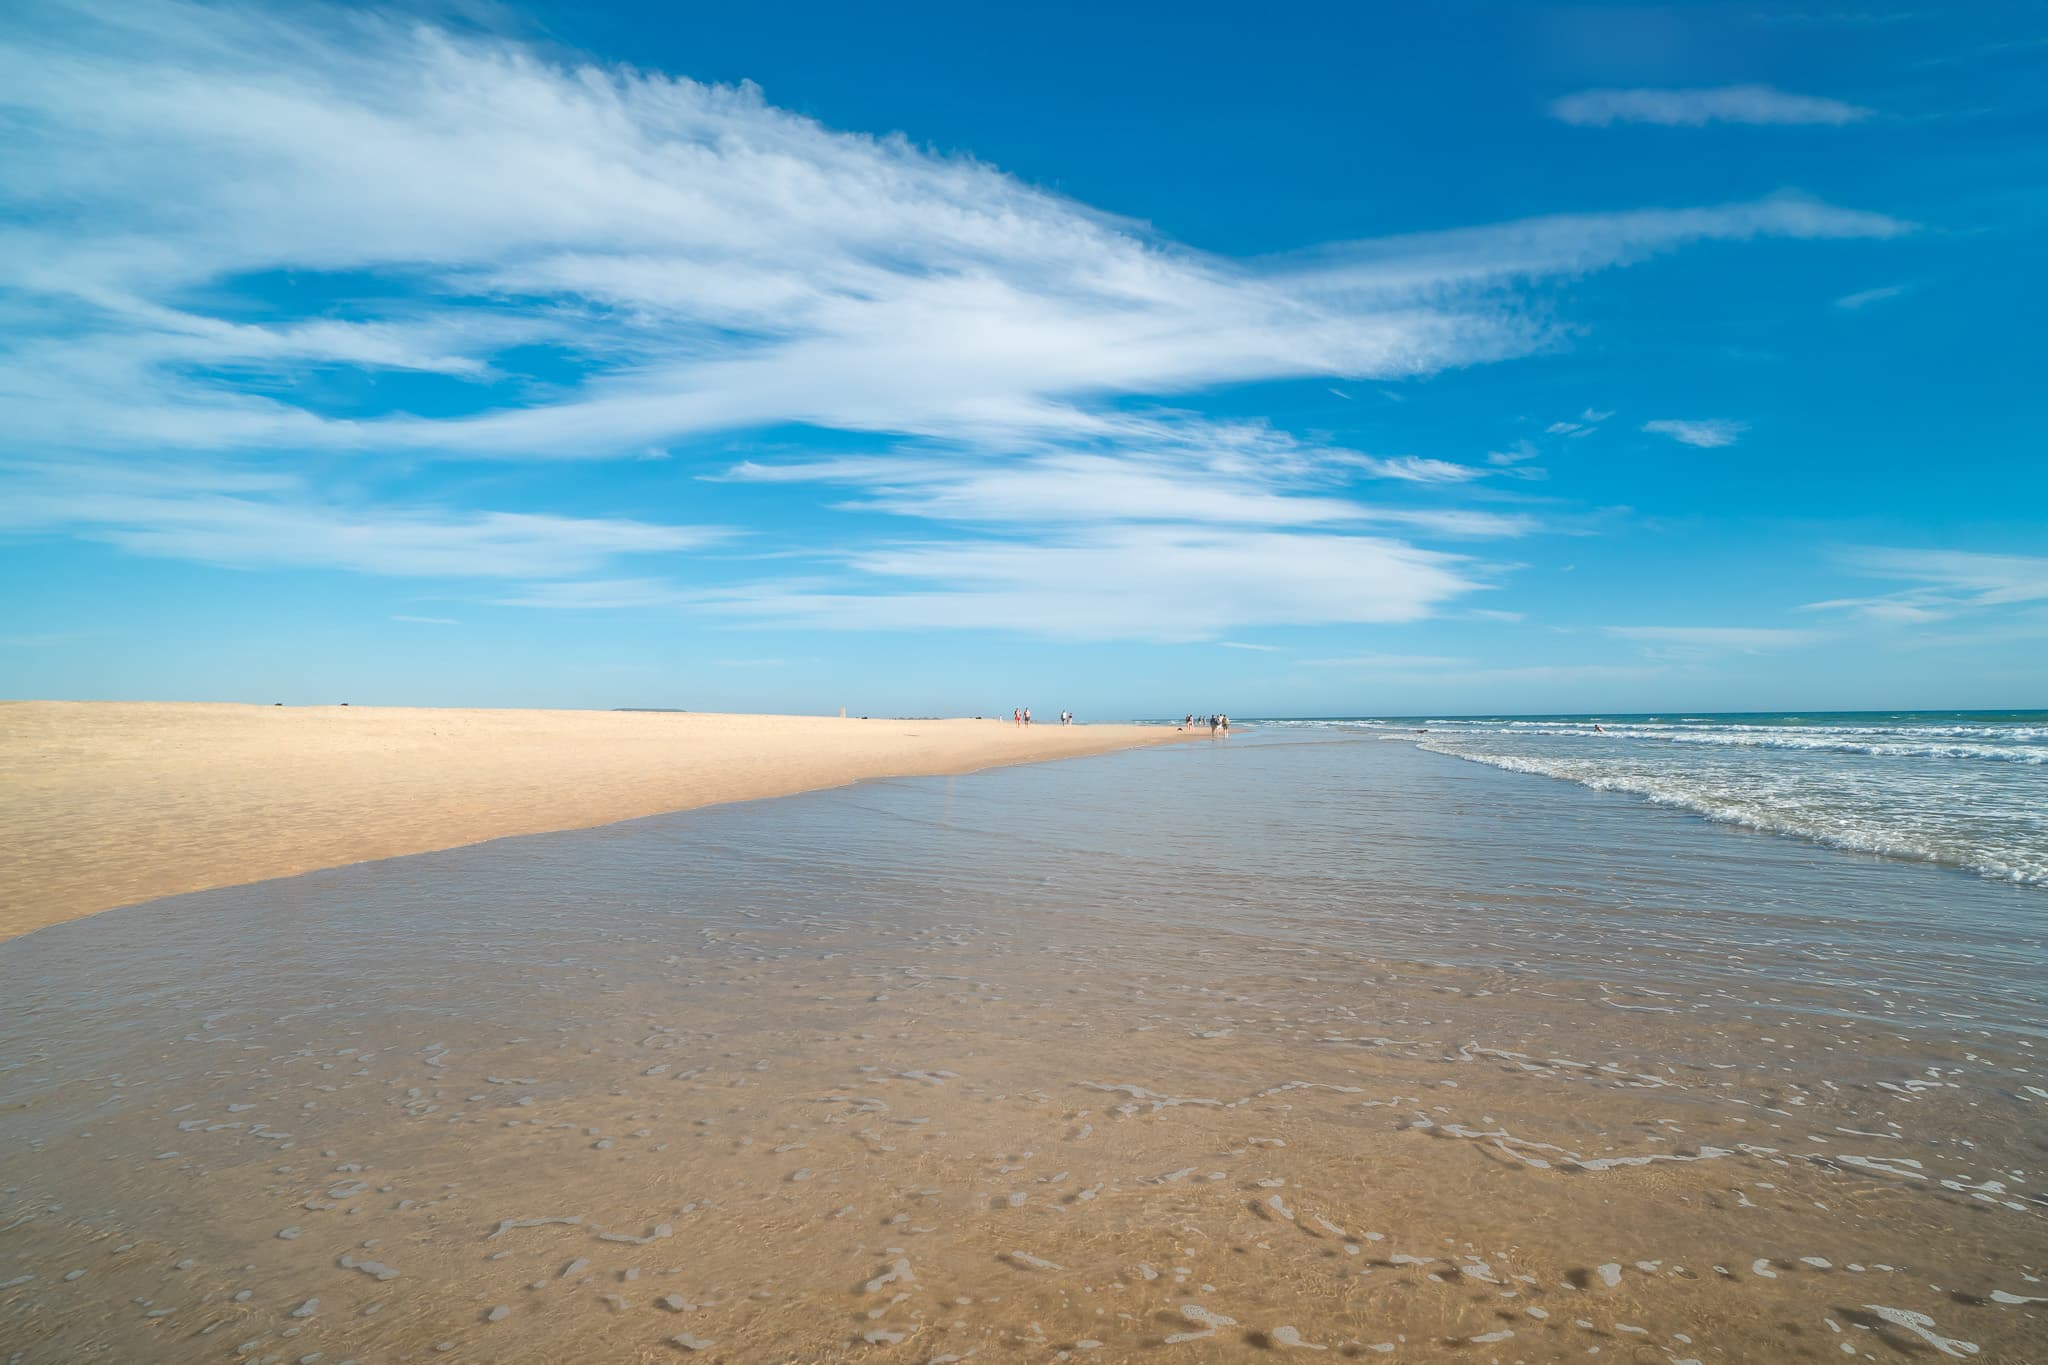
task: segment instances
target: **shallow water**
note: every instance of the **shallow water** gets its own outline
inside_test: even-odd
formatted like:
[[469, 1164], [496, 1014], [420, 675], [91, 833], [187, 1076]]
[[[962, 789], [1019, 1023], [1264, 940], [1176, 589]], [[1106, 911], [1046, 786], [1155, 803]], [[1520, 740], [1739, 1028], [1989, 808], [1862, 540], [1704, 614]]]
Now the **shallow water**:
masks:
[[1256, 1348], [1415, 1359], [1704, 1361], [2048, 1356], [2048, 1194], [2041, 1178], [2048, 981], [2036, 890], [1714, 826], [1675, 811], [1372, 740], [1278, 733], [1031, 768], [882, 784], [397, 860], [118, 911], [0, 945], [0, 1347], [9, 1360], [464, 1360], [1237, 1358]]

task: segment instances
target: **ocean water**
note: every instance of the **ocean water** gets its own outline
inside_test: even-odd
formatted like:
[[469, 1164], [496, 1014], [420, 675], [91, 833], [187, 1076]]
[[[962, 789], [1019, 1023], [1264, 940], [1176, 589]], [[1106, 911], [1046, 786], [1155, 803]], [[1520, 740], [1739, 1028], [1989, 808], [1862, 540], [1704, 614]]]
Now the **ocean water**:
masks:
[[1855, 851], [1958, 867], [1989, 879], [2048, 886], [2048, 711], [1996, 712], [1895, 712], [1414, 718], [1279, 724], [1331, 724], [1413, 736], [1425, 749], [1505, 769], [1553, 778], [1695, 812], [1711, 819]]
[[130, 907], [0, 944], [0, 1359], [204, 1361], [1241, 1359], [1273, 1346], [1394, 1360], [1627, 1359], [1673, 1364], [1781, 1359], [2048, 1359], [2048, 1181], [2038, 1158], [2048, 1087], [2048, 960], [2038, 887], [1701, 820], [1687, 808], [1432, 753], [1385, 726], [1261, 726], [1224, 739], [953, 778], [890, 781], [422, 855]]

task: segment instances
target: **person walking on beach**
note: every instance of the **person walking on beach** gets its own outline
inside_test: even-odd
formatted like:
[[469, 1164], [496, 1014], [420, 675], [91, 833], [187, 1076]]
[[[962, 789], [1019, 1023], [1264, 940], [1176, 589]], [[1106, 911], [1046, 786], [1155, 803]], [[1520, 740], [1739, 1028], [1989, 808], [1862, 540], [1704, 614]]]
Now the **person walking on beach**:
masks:
[[1027, 707], [1022, 709], [1022, 724], [1028, 727], [1032, 723], [1030, 708]]
[[1024, 722], [1022, 708], [1013, 708], [1013, 724], [1021, 727]]

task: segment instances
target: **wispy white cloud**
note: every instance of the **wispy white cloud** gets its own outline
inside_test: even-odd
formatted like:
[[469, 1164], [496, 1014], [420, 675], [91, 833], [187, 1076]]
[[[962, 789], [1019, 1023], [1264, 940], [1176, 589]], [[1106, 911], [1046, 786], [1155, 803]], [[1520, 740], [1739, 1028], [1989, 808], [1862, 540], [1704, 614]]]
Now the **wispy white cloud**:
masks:
[[489, 579], [552, 577], [596, 571], [624, 558], [678, 554], [722, 541], [729, 533], [722, 528], [662, 525], [635, 520], [385, 506], [355, 507], [320, 498], [291, 477], [185, 471], [182, 477], [140, 478], [128, 468], [0, 467], [0, 531], [65, 530], [146, 556], [175, 558], [237, 568], [313, 567], [387, 576]]
[[[1816, 240], [1896, 237], [1915, 231], [1915, 224], [1881, 214], [1838, 207], [1789, 190], [1749, 202], [1680, 209], [1657, 208], [1595, 214], [1556, 214], [1494, 225], [1422, 233], [1338, 245], [1289, 259], [1305, 262], [1291, 278], [1312, 282], [1333, 298], [1372, 302], [1441, 298], [1458, 291], [1546, 277], [1569, 277], [1640, 262], [1702, 242], [1739, 242], [1767, 238]], [[1307, 263], [1324, 262], [1319, 272]]]
[[1881, 302], [1896, 298], [1908, 292], [1910, 286], [1900, 284], [1873, 288], [1838, 297], [1833, 303], [1837, 308], [1853, 311]]
[[2002, 605], [2048, 599], [2048, 557], [1961, 551], [1868, 547], [1845, 551], [1841, 557], [1847, 565], [1874, 576], [1921, 581], [1937, 588], [1953, 591], [1975, 605]]
[[1400, 508], [1376, 506], [1368, 509], [1364, 520], [1407, 528], [1413, 532], [1433, 537], [1459, 540], [1519, 537], [1545, 529], [1536, 517], [1523, 513], [1503, 513], [1474, 508]]
[[1465, 558], [1371, 536], [1158, 526], [1112, 526], [1074, 530], [1042, 542], [939, 541], [854, 551], [844, 557], [859, 590], [834, 582], [764, 583], [695, 596], [696, 609], [743, 621], [839, 630], [903, 630], [998, 627], [1068, 638], [1126, 638], [1171, 641], [1212, 640], [1244, 627], [1395, 623], [1422, 619], [1450, 600], [1485, 586], [1485, 567]]
[[451, 618], [431, 617], [412, 615], [399, 614], [391, 616], [391, 620], [403, 623], [428, 625], [447, 626], [459, 625], [461, 621]]
[[1140, 521], [1163, 521], [1278, 526], [1357, 522], [1368, 519], [1368, 509], [1338, 496], [1290, 495], [1270, 480], [1206, 468], [1183, 469], [1172, 461], [1092, 454], [1045, 455], [1023, 462], [995, 463], [950, 456], [834, 460], [781, 466], [747, 462], [727, 472], [727, 480], [776, 483], [817, 482], [860, 485], [865, 496], [842, 507], [954, 522], [1044, 525]]
[[1488, 471], [1480, 468], [1439, 459], [1411, 456], [1384, 458], [1365, 456], [1356, 458], [1354, 466], [1374, 476], [1419, 483], [1462, 483], [1485, 477]]
[[1701, 448], [1718, 448], [1734, 444], [1750, 425], [1746, 422], [1724, 419], [1659, 419], [1644, 423], [1641, 429], [1646, 433], [1665, 435], [1683, 444]]
[[1540, 434], [1541, 446], [1537, 440], [1521, 438], [1505, 449], [1489, 451], [1485, 459], [1491, 471], [1505, 478], [1523, 480], [1542, 480], [1548, 478], [1548, 470], [1534, 463], [1544, 455], [1546, 448], [1554, 452], [1566, 449], [1564, 442], [1581, 440], [1600, 431], [1603, 424], [1615, 415], [1612, 410], [1601, 410], [1588, 406], [1574, 417], [1556, 419], [1546, 424]]
[[868, 496], [843, 507], [946, 521], [1046, 525], [1153, 521], [1278, 526], [1360, 522], [1366, 509], [1342, 497], [1289, 496], [1259, 482], [1195, 472], [1184, 473], [1154, 463], [1100, 456], [1051, 456], [1025, 464], [978, 466], [932, 463], [917, 474], [878, 487]]
[[1216, 641], [1220, 647], [1255, 652], [1279, 652], [1281, 647], [1273, 645], [1228, 640]]
[[1953, 614], [1956, 604], [1947, 598], [1931, 593], [1904, 593], [1904, 594], [1832, 599], [1805, 604], [1801, 610], [1844, 612], [1874, 622], [1891, 625], [1914, 625], [1942, 620]]
[[1560, 419], [1549, 424], [1544, 431], [1545, 435], [1578, 438], [1588, 436], [1598, 430], [1599, 426], [1614, 415], [1612, 411], [1601, 411], [1588, 407], [1575, 419]]
[[785, 484], [809, 482], [858, 486], [863, 496], [838, 505], [843, 509], [958, 523], [1044, 527], [1110, 523], [1167, 522], [1188, 525], [1291, 527], [1379, 524], [1452, 539], [1516, 537], [1540, 529], [1537, 519], [1525, 513], [1373, 503], [1341, 494], [1334, 481], [1348, 471], [1426, 484], [1466, 481], [1470, 467], [1409, 457], [1403, 462], [1302, 447], [1290, 441], [1261, 439], [1254, 448], [1223, 444], [1200, 450], [1181, 445], [1153, 455], [1058, 453], [1008, 461], [990, 460], [959, 451], [829, 459], [777, 464], [746, 461], [714, 477], [729, 481]]
[[1584, 91], [1557, 99], [1549, 106], [1553, 116], [1567, 123], [1584, 126], [1608, 126], [1619, 122], [1695, 127], [1716, 123], [1759, 125], [1841, 125], [1867, 119], [1874, 111], [1831, 98], [1788, 93], [1758, 84], [1688, 89], [1600, 89]]
[[1968, 551], [1859, 547], [1838, 552], [1836, 559], [1846, 568], [1869, 577], [1904, 582], [1912, 586], [1873, 596], [1840, 598], [1806, 604], [1806, 610], [1842, 612], [1888, 626], [1921, 625], [1988, 609], [2019, 606], [2048, 601], [2048, 557], [1994, 554]]

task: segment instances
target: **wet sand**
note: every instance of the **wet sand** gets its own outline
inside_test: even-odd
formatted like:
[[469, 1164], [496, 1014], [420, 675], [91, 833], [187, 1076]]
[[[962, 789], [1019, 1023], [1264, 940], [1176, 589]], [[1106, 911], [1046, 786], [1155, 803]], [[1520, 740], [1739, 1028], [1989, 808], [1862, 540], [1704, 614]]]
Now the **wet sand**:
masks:
[[617, 926], [539, 956], [523, 937], [446, 989], [398, 969], [377, 1012], [299, 976], [146, 1014], [148, 1046], [84, 1060], [51, 1034], [5, 1079], [19, 1100], [0, 1219], [0, 1317], [24, 1360], [412, 1360], [1236, 1359], [1276, 1346], [1368, 1359], [1718, 1361], [1935, 1359], [1932, 1336], [1999, 1361], [2039, 1360], [2043, 1217], [2000, 1163], [2035, 1160], [2004, 1077], [2039, 1070], [2008, 1041], [1955, 1050], [1774, 1008], [1414, 967], [1221, 936], [963, 918], [909, 925], [816, 918], [772, 925]]
[[663, 812], [830, 787], [882, 775], [940, 774], [1108, 751], [1177, 738], [1171, 730], [1124, 725], [1016, 725], [963, 719], [905, 721], [725, 714], [25, 702], [0, 704], [0, 939], [141, 900], [530, 833], [593, 826]]

